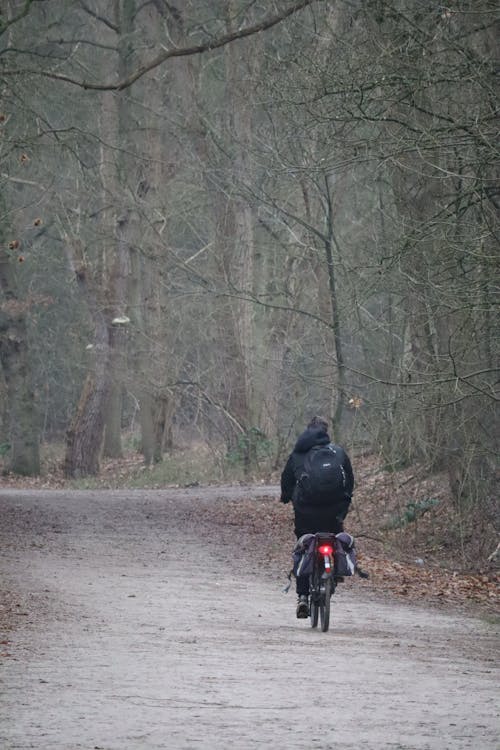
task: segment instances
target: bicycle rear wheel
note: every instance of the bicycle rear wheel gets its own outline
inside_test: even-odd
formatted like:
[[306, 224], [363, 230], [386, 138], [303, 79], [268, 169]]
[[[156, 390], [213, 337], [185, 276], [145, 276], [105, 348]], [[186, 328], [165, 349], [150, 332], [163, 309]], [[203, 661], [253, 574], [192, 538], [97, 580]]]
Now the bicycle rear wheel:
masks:
[[327, 578], [324, 582], [324, 594], [322, 591], [319, 605], [319, 609], [321, 624], [322, 633], [328, 631], [330, 620], [330, 602], [333, 591], [332, 590], [332, 582], [331, 578]]
[[310, 583], [310, 619], [312, 628], [316, 628], [318, 624], [319, 616], [319, 575], [316, 569], [311, 576]]

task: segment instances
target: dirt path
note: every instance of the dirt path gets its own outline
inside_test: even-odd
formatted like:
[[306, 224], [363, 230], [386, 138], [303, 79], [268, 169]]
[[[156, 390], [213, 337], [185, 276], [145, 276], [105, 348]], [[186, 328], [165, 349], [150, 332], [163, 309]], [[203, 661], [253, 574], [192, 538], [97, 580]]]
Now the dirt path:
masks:
[[237, 532], [217, 538], [208, 521], [210, 504], [254, 492], [248, 487], [164, 491], [50, 492], [0, 492], [2, 589], [6, 589], [6, 613], [16, 625], [1, 635], [0, 746], [6, 750], [33, 748], [40, 750], [133, 750], [159, 748], [172, 750], [276, 748], [325, 750], [339, 746], [345, 749], [453, 750], [498, 748], [497, 637], [493, 627], [480, 620], [442, 614], [416, 607], [393, 605], [365, 597], [356, 583], [338, 589], [333, 601], [333, 628], [325, 635], [294, 617], [295, 596], [282, 594], [284, 570], [253, 576], [247, 549]]

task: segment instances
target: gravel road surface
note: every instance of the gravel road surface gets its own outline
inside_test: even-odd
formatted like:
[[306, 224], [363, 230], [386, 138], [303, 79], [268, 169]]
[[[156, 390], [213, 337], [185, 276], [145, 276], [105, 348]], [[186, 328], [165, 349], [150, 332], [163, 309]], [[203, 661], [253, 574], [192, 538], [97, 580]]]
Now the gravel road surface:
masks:
[[479, 619], [381, 601], [364, 594], [361, 582], [339, 586], [332, 602], [332, 623], [329, 633], [312, 630], [308, 622], [295, 620], [295, 594], [283, 594], [286, 570], [256, 571], [239, 530], [222, 534], [210, 520], [210, 504], [223, 504], [226, 498], [261, 496], [262, 488], [213, 487], [156, 491], [0, 491], [1, 589], [3, 596], [0, 672], [0, 747], [6, 750], [155, 750], [249, 750], [255, 748], [374, 750], [499, 750], [498, 634], [494, 625]]

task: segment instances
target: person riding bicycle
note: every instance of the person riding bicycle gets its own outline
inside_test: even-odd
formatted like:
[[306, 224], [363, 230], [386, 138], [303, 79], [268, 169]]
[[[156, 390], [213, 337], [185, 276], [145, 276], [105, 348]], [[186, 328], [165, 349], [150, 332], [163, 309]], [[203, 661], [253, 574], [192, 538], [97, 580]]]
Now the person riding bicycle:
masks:
[[[281, 476], [281, 494], [280, 501], [284, 503], [292, 502], [294, 509], [295, 533], [298, 540], [304, 534], [325, 531], [338, 534], [343, 531], [343, 522], [348, 512], [354, 487], [354, 477], [351, 462], [345, 450], [340, 446], [332, 443], [328, 434], [328, 423], [323, 417], [315, 416], [311, 420], [304, 431], [298, 438], [292, 452], [289, 456]], [[309, 576], [297, 576], [296, 587], [298, 599], [296, 615], [300, 619], [308, 617]]]

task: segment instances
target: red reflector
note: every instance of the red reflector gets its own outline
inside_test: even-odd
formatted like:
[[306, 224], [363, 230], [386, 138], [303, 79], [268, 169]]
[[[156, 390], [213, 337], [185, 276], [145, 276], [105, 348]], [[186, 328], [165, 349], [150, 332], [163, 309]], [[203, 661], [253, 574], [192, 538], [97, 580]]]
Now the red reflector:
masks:
[[333, 549], [331, 545], [325, 545], [320, 545], [318, 549], [320, 554], [325, 555], [332, 555], [333, 553]]

